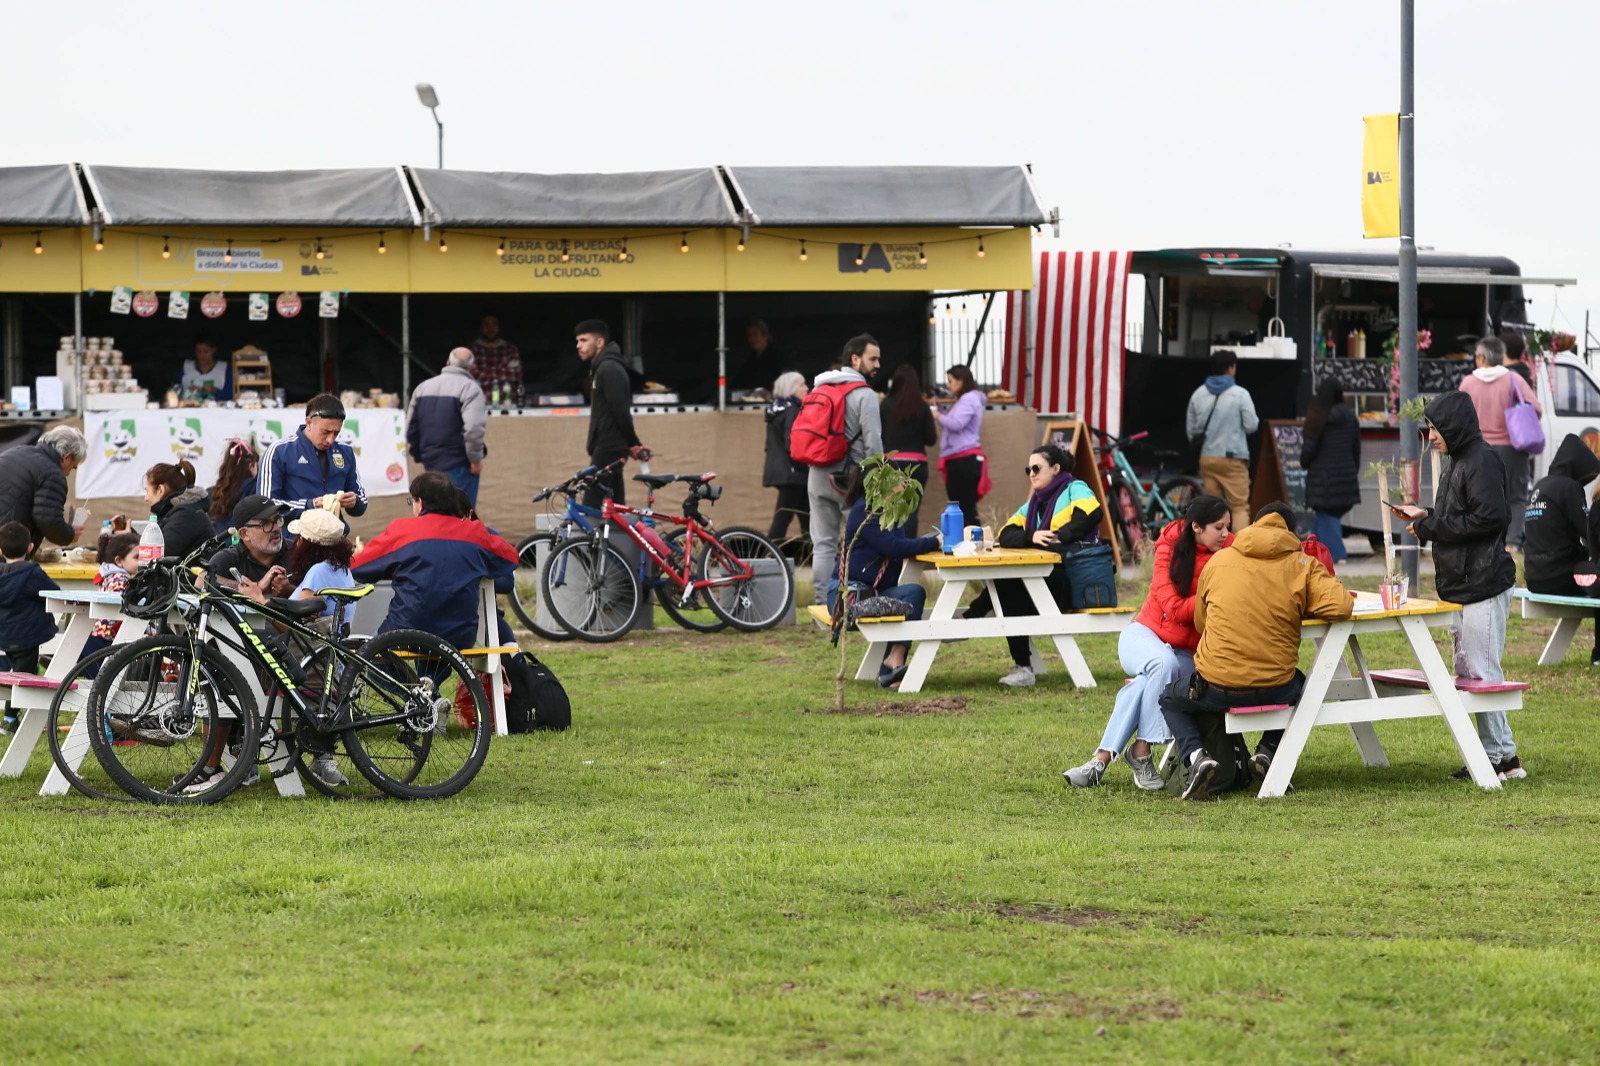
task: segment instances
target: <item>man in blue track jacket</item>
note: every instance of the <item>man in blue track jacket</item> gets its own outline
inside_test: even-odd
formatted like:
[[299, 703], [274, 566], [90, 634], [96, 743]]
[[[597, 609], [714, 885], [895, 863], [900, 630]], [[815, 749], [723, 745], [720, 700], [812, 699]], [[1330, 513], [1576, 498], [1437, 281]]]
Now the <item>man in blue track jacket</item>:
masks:
[[308, 508], [322, 507], [327, 496], [336, 496], [344, 513], [351, 516], [361, 516], [367, 508], [368, 496], [360, 481], [353, 448], [335, 442], [347, 414], [336, 396], [321, 393], [307, 404], [305, 422], [294, 435], [269, 447], [259, 462], [258, 493], [289, 507], [284, 517], [286, 524]]

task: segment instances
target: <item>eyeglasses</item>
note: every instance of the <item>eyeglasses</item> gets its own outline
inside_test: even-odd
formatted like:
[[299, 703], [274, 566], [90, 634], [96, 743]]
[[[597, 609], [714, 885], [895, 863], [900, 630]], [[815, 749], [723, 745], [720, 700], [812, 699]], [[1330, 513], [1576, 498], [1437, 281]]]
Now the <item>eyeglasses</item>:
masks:
[[1025, 466], [1025, 474], [1030, 476], [1038, 474], [1045, 470], [1045, 466], [1038, 464], [1033, 464]]
[[276, 529], [281, 528], [283, 524], [283, 520], [281, 515], [267, 519], [246, 523], [242, 528], [256, 528], [265, 531], [270, 531]]

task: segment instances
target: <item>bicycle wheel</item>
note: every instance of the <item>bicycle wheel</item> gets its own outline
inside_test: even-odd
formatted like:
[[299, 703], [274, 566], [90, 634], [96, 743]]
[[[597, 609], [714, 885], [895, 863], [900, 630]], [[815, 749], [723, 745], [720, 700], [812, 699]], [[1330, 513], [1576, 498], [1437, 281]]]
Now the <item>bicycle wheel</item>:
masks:
[[[335, 799], [377, 799], [387, 797], [362, 774], [349, 754], [348, 745], [341, 745], [339, 733], [323, 732], [315, 722], [294, 712], [280, 694], [276, 699], [280, 712], [274, 727], [289, 749], [291, 769], [298, 774], [303, 783], [319, 794]], [[337, 653], [325, 645], [318, 645], [316, 649], [301, 659], [301, 667], [307, 676], [330, 684], [342, 670], [343, 660], [334, 661], [332, 674], [328, 671], [329, 660]], [[353, 652], [365, 641], [352, 641], [347, 638], [340, 644]], [[315, 703], [312, 693], [307, 692], [307, 699]], [[264, 736], [261, 743], [264, 749], [267, 743]]]
[[[679, 603], [683, 590], [669, 579], [664, 578], [654, 591], [657, 602], [675, 622], [684, 628], [700, 632], [717, 632], [726, 628], [728, 623], [721, 619], [710, 607], [702, 591], [692, 591], [687, 601]], [[688, 531], [680, 526], [663, 537], [673, 551], [671, 562], [675, 568], [681, 568], [684, 558], [684, 541]]]
[[773, 627], [792, 612], [794, 595], [793, 575], [780, 551], [761, 533], [747, 527], [731, 527], [715, 534], [717, 543], [707, 544], [700, 561], [700, 575], [704, 580], [735, 579], [749, 570], [754, 572], [750, 577], [708, 587], [702, 593], [712, 610], [736, 629], [751, 632]]
[[601, 643], [617, 640], [628, 632], [635, 623], [643, 599], [638, 580], [632, 569], [616, 549], [593, 540], [572, 540], [562, 545], [551, 557], [541, 576], [545, 606], [560, 625], [573, 635], [585, 641]]
[[52, 761], [72, 789], [96, 799], [132, 802], [132, 797], [123, 792], [91, 753], [88, 706], [93, 680], [86, 674], [98, 671], [105, 660], [123, 649], [114, 644], [80, 660], [62, 680], [54, 695], [47, 718], [46, 732]]
[[395, 630], [372, 638], [346, 664], [339, 690], [349, 714], [349, 726], [342, 734], [347, 751], [360, 774], [382, 791], [402, 799], [442, 798], [455, 794], [469, 783], [484, 763], [494, 728], [488, 699], [475, 671], [447, 641], [417, 630]]
[[[256, 773], [257, 708], [242, 675], [219, 651], [208, 645], [193, 646], [186, 636], [159, 635], [132, 642], [103, 664], [89, 698], [89, 741], [106, 774], [132, 796], [153, 803], [208, 804], [221, 800], [249, 774]], [[213, 754], [230, 745], [237, 755], [232, 765], [205, 790], [187, 794], [184, 789], [197, 778]]]
[[536, 635], [548, 641], [564, 641], [572, 639], [571, 634], [560, 628], [541, 625], [538, 620], [540, 589], [538, 554], [542, 549], [547, 558], [559, 542], [554, 533], [537, 533], [523, 540], [517, 547], [519, 562], [514, 577], [514, 591], [507, 597], [514, 612], [523, 625]]
[[1149, 541], [1137, 500], [1128, 485], [1118, 484], [1113, 487], [1109, 502], [1112, 509], [1113, 520], [1129, 562], [1137, 561], [1146, 553]]
[[1169, 519], [1165, 512], [1156, 501], [1152, 500], [1152, 509], [1160, 514], [1162, 523], [1178, 520], [1194, 497], [1203, 493], [1203, 482], [1198, 478], [1187, 476], [1176, 476], [1168, 479], [1160, 483], [1158, 490], [1160, 498], [1165, 501], [1173, 516]]

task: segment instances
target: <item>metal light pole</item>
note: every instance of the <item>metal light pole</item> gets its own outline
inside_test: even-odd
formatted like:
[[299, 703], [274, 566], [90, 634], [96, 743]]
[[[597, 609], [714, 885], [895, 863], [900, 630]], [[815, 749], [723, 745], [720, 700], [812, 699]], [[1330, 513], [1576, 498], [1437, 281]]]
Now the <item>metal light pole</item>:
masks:
[[[1398, 265], [1399, 338], [1396, 351], [1399, 362], [1399, 394], [1402, 405], [1418, 395], [1417, 337], [1418, 333], [1417, 260], [1414, 203], [1414, 0], [1401, 0], [1401, 98], [1398, 124], [1400, 184], [1400, 239]], [[1408, 460], [1420, 481], [1420, 441], [1414, 421], [1403, 414], [1399, 420], [1402, 468]], [[1404, 567], [1410, 590], [1418, 589], [1421, 550], [1408, 535], [1406, 539], [1412, 550], [1405, 552]]]
[[439, 101], [436, 91], [430, 83], [417, 83], [416, 89], [419, 100], [431, 112], [437, 127], [438, 141], [438, 169], [443, 169], [443, 125], [437, 114], [437, 109]]

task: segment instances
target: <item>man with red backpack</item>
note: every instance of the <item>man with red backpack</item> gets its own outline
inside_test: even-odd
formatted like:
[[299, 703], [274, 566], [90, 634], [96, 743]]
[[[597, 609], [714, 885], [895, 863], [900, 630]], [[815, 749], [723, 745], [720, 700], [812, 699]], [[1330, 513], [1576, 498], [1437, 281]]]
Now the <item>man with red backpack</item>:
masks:
[[850, 469], [869, 456], [882, 453], [879, 399], [868, 383], [880, 367], [880, 347], [870, 334], [860, 334], [845, 343], [841, 368], [818, 375], [797, 416], [790, 437], [791, 459], [809, 466], [807, 489], [810, 505], [810, 533], [813, 543], [814, 601], [826, 605], [827, 584], [836, 571], [839, 535], [843, 524]]

